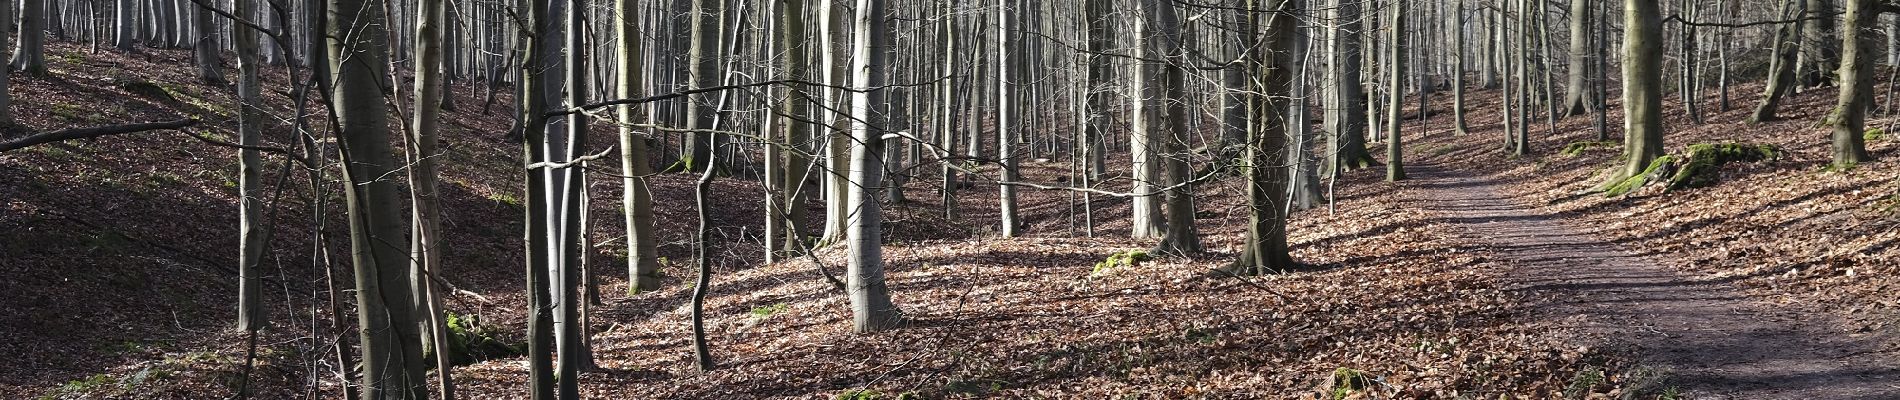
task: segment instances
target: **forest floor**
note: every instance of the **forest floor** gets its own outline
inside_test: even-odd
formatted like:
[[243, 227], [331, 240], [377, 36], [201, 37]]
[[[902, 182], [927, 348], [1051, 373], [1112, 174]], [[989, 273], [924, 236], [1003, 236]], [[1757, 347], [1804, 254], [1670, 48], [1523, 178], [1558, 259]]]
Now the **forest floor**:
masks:
[[[1793, 94], [1779, 122], [1750, 126], [1705, 98], [1706, 124], [1689, 124], [1677, 98], [1670, 102], [1669, 149], [1714, 142], [1772, 143], [1786, 150], [1777, 161], [1726, 166], [1714, 187], [1669, 191], [1651, 188], [1617, 198], [1585, 193], [1618, 158], [1614, 144], [1566, 154], [1557, 149], [1593, 138], [1588, 116], [1532, 125], [1536, 154], [1518, 157], [1501, 152], [1496, 91], [1471, 91], [1471, 135], [1449, 134], [1448, 95], [1434, 97], [1432, 119], [1405, 124], [1414, 181], [1383, 183], [1381, 171], [1353, 171], [1337, 183], [1334, 203], [1296, 213], [1288, 229], [1296, 258], [1311, 267], [1242, 281], [1208, 273], [1236, 257], [1246, 221], [1239, 182], [1231, 177], [1199, 188], [1197, 224], [1209, 253], [1097, 268], [1109, 256], [1153, 245], [1129, 238], [1127, 199], [1093, 197], [1093, 236], [1084, 228], [1079, 194], [1029, 190], [1021, 195], [1029, 237], [998, 239], [994, 186], [957, 190], [960, 215], [947, 219], [929, 181], [907, 186], [911, 200], [888, 207], [886, 259], [893, 298], [913, 322], [902, 330], [853, 335], [843, 295], [821, 279], [817, 267], [842, 272], [843, 252], [824, 248], [812, 258], [759, 266], [760, 187], [748, 179], [722, 179], [715, 187], [715, 273], [706, 310], [716, 371], [698, 372], [691, 361], [686, 303], [690, 291], [691, 177], [667, 175], [654, 179], [666, 276], [662, 290], [626, 296], [614, 178], [592, 184], [600, 250], [602, 298], [590, 325], [598, 368], [579, 377], [590, 398], [815, 398], [867, 392], [935, 398], [996, 397], [1294, 398], [1299, 397], [1458, 398], [1656, 398], [1871, 398], [1890, 397], [1895, 336], [1900, 317], [1900, 140], [1885, 138], [1868, 144], [1879, 161], [1843, 171], [1826, 171], [1826, 130], [1813, 125], [1833, 104], [1833, 89]], [[173, 134], [150, 133], [35, 147], [0, 156], [0, 318], [1, 396], [60, 398], [202, 398], [230, 394], [244, 357], [243, 336], [231, 331], [236, 226], [233, 152]], [[481, 91], [458, 84], [444, 136], [449, 280], [461, 290], [447, 304], [505, 341], [519, 340], [522, 328], [517, 145], [505, 142], [506, 113], [480, 114]], [[13, 77], [16, 111], [28, 130], [195, 117], [209, 121], [200, 133], [230, 137], [229, 91], [193, 83], [188, 51], [148, 49], [129, 55], [55, 43], [48, 48], [53, 77]], [[330, 331], [323, 270], [312, 267], [310, 202], [294, 169], [276, 223], [269, 298], [280, 321], [263, 337], [254, 387], [262, 398], [337, 397], [333, 357], [309, 331]], [[520, 358], [501, 358], [454, 369], [459, 386], [470, 398], [519, 398], [527, 377]], [[1026, 163], [1025, 180], [1065, 182], [1068, 162]], [[267, 90], [266, 106], [279, 115], [291, 110], [282, 90]], [[1758, 84], [1735, 87], [1736, 98], [1754, 98]], [[1112, 176], [1105, 188], [1126, 188], [1126, 176]], [[336, 236], [342, 221], [332, 217], [324, 230]], [[280, 127], [268, 141], [290, 143]], [[131, 90], [152, 82], [164, 93]]]

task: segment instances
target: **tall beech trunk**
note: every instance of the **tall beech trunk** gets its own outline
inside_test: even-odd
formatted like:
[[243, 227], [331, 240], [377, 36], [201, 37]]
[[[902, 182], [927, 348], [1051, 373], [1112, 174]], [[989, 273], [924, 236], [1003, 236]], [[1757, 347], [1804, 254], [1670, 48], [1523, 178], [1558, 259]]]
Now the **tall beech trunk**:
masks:
[[[888, 108], [883, 91], [855, 91], [851, 93], [851, 134], [855, 139], [851, 149], [851, 185], [846, 199], [852, 211], [847, 231], [848, 254], [847, 292], [853, 315], [853, 327], [856, 332], [865, 333], [895, 328], [902, 323], [903, 317], [891, 300], [885, 279], [881, 249], [881, 234], [882, 212], [875, 192], [882, 184], [884, 138], [881, 131], [884, 123], [882, 110]], [[873, 51], [889, 45], [890, 37], [886, 0], [857, 0], [855, 31], [853, 35], [851, 72], [853, 88], [879, 87], [887, 77], [887, 61], [884, 51]]]
[[1623, 170], [1612, 182], [1641, 174], [1652, 160], [1664, 154], [1663, 142], [1661, 65], [1662, 53], [1662, 28], [1658, 3], [1651, 0], [1624, 0], [1625, 40], [1623, 48], [1623, 107], [1626, 115], [1625, 126], [1626, 135], [1625, 152], [1627, 159]]
[[387, 103], [384, 96], [387, 41], [380, 26], [385, 26], [382, 0], [331, 0], [328, 34], [336, 125], [347, 187], [345, 200], [350, 227], [361, 347], [362, 390], [364, 399], [403, 399], [427, 396], [424, 366], [408, 274], [410, 256], [407, 221], [401, 214], [402, 189], [397, 181], [386, 177], [401, 175], [402, 166], [391, 150]]
[[1836, 168], [1845, 168], [1873, 160], [1866, 150], [1863, 136], [1867, 111], [1874, 105], [1874, 79], [1875, 47], [1877, 43], [1880, 1], [1875, 0], [1848, 0], [1842, 26], [1841, 63], [1839, 70], [1840, 86], [1838, 106], [1829, 122], [1832, 128], [1832, 165]]

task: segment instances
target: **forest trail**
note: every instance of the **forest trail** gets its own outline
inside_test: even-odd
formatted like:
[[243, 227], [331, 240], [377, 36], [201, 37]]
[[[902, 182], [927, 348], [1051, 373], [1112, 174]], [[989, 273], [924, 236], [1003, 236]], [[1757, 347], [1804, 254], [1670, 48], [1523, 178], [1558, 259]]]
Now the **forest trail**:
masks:
[[1724, 280], [1684, 276], [1666, 264], [1655, 262], [1669, 254], [1636, 255], [1616, 243], [1606, 242], [1561, 216], [1551, 215], [1511, 200], [1495, 178], [1428, 164], [1409, 166], [1415, 204], [1425, 204], [1438, 216], [1461, 228], [1458, 234], [1507, 268], [1506, 289], [1522, 296], [1536, 306], [1535, 319], [1607, 338], [1610, 351], [1653, 369], [1664, 379], [1654, 390], [1677, 389], [1684, 399], [1900, 399], [1900, 358], [1888, 340], [1874, 333], [1855, 333], [1842, 330], [1829, 313], [1803, 311], [1750, 298]]

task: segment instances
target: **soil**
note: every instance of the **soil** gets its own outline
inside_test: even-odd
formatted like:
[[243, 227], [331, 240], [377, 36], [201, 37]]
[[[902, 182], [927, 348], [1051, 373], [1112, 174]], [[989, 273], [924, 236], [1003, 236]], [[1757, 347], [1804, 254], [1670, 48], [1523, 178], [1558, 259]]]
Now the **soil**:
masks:
[[1547, 214], [1511, 200], [1495, 178], [1431, 165], [1416, 165], [1409, 171], [1419, 190], [1412, 194], [1430, 199], [1436, 212], [1459, 227], [1459, 236], [1474, 241], [1495, 260], [1514, 267], [1505, 288], [1531, 299], [1535, 317], [1605, 338], [1614, 352], [1633, 356], [1639, 368], [1651, 368], [1659, 386], [1693, 399], [1900, 399], [1900, 373], [1891, 334], [1857, 331], [1831, 314], [1796, 305], [1763, 302], [1731, 286], [1727, 280], [1687, 276], [1655, 260], [1666, 255], [1636, 255], [1579, 227], [1569, 218]]

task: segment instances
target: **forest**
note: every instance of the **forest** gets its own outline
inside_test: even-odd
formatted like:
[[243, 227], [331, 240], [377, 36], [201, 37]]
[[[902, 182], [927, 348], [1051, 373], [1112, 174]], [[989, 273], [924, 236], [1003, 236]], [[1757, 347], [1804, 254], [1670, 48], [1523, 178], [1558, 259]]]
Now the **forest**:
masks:
[[0, 397], [42, 399], [807, 398], [840, 399], [1081, 398], [1435, 399], [1900, 399], [1900, 122], [1900, 0], [7, 0], [0, 5], [0, 245]]

